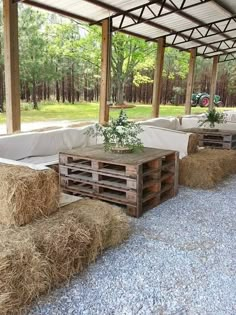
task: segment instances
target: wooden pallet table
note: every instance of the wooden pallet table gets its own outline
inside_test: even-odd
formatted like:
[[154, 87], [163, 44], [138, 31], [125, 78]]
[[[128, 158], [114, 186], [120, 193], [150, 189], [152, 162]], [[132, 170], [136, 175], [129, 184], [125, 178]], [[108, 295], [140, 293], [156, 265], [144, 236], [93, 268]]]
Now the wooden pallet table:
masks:
[[60, 184], [63, 191], [70, 194], [87, 196], [125, 206], [128, 214], [135, 217], [139, 217], [147, 210], [176, 195], [178, 188], [178, 167], [179, 159], [178, 152], [174, 151], [149, 148], [144, 148], [143, 152], [136, 153], [118, 154], [105, 152], [102, 144], [81, 149], [81, 148], [59, 153], [59, 164]]
[[198, 134], [198, 139], [199, 146], [204, 147], [210, 147], [216, 149], [236, 149], [236, 131], [234, 130], [224, 130], [212, 131], [209, 129], [205, 130], [204, 128], [193, 128], [184, 130], [186, 132], [190, 132]]

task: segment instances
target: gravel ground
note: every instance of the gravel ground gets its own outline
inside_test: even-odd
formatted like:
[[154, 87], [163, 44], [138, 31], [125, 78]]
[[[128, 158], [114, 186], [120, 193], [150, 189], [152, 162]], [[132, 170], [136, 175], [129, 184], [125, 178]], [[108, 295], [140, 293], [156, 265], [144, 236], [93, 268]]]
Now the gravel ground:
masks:
[[213, 190], [195, 190], [181, 187], [178, 196], [162, 204], [156, 208], [148, 212], [141, 219], [131, 219], [133, 234], [127, 242], [119, 247], [106, 252], [81, 275], [73, 279], [70, 284], [54, 291], [51, 295], [38, 302], [28, 314], [33, 315], [137, 315], [193, 315], [198, 314], [205, 315], [236, 315], [236, 280], [235, 276], [236, 258], [235, 212], [236, 206], [236, 177], [235, 175]]

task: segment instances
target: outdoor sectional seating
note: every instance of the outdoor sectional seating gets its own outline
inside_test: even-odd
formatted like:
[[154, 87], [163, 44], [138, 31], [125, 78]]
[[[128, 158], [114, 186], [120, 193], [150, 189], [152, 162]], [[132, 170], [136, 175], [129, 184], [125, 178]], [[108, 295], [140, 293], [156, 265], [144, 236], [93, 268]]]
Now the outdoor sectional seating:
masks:
[[[0, 158], [8, 159], [21, 162], [42, 165], [40, 164], [47, 165], [58, 163], [58, 153], [63, 150], [69, 150], [76, 147], [81, 147], [81, 148], [99, 143], [102, 143], [102, 139], [98, 137], [97, 139], [89, 136], [85, 134], [86, 130], [90, 127], [69, 128], [65, 128], [54, 130], [39, 132], [32, 132], [9, 135], [0, 137]], [[188, 153], [188, 146], [190, 134], [170, 129], [153, 126], [143, 125], [143, 132], [141, 136], [144, 146], [165, 149], [170, 149], [180, 151], [180, 157], [185, 157]]]
[[[38, 132], [31, 132], [2, 136], [0, 138], [0, 158], [9, 159], [15, 161], [40, 165], [48, 165], [58, 163], [58, 153], [62, 150], [69, 150], [77, 147], [81, 148], [103, 142], [100, 137], [96, 138], [90, 137], [86, 134], [86, 130], [94, 125], [89, 126], [73, 128], [64, 128], [53, 130]], [[144, 146], [171, 150], [177, 150], [180, 154], [180, 159], [195, 151], [196, 145], [192, 145], [194, 136], [190, 133], [183, 132], [184, 129], [198, 127], [201, 115], [190, 115], [185, 116], [180, 119], [174, 117], [156, 118], [139, 122], [142, 125], [143, 131], [140, 136]], [[228, 122], [215, 128], [230, 130], [236, 130], [236, 120], [231, 112], [228, 116]]]

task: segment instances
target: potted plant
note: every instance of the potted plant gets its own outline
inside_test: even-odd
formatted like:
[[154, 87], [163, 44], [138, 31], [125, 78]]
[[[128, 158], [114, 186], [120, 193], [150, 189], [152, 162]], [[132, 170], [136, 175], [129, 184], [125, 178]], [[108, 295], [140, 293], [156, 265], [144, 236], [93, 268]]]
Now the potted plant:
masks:
[[118, 153], [125, 153], [132, 152], [135, 150], [140, 150], [144, 147], [141, 141], [137, 135], [143, 131], [140, 125], [134, 122], [129, 122], [126, 113], [122, 110], [121, 110], [117, 119], [111, 119], [111, 122], [104, 126], [96, 123], [95, 128], [91, 127], [86, 133], [90, 136], [103, 136], [103, 142], [105, 151], [108, 151]]
[[209, 125], [211, 132], [215, 126], [216, 123], [219, 124], [226, 122], [224, 113], [219, 112], [218, 113], [214, 107], [213, 109], [209, 109], [206, 113], [206, 117], [199, 121], [199, 127], [207, 125]]

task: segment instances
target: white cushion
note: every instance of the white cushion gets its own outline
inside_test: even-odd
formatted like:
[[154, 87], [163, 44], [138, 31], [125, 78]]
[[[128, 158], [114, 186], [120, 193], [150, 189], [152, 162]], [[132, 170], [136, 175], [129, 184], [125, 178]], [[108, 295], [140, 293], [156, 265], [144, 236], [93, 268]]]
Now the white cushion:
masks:
[[144, 131], [140, 134], [140, 138], [143, 143], [145, 147], [149, 147], [170, 150], [174, 150], [179, 152], [181, 158], [188, 155], [188, 149], [189, 137], [191, 133], [187, 133], [179, 131], [156, 127], [150, 126], [142, 126], [142, 127]]
[[68, 128], [56, 130], [41, 132], [34, 132], [18, 134], [11, 135], [5, 136], [0, 137], [0, 157], [14, 160], [18, 160], [23, 159], [27, 157], [38, 156], [46, 156], [58, 154], [57, 153], [62, 150], [68, 150], [77, 147], [85, 147], [91, 145], [96, 144], [96, 138], [90, 137], [84, 133], [90, 126], [75, 128]]
[[174, 130], [178, 129], [179, 125], [179, 120], [177, 118], [173, 117], [166, 117], [164, 118], [159, 118], [147, 119], [149, 120], [138, 122], [142, 125], [154, 126], [158, 127], [171, 129]]

